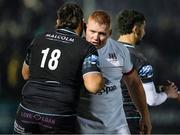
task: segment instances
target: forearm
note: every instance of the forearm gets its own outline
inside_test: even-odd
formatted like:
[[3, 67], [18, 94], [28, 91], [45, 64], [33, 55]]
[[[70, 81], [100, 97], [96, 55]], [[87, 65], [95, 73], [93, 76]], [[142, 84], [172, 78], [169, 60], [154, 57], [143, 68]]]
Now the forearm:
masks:
[[133, 83], [131, 87], [132, 88], [129, 88], [133, 102], [134, 102], [138, 110], [142, 116], [147, 115], [146, 113], [148, 113], [148, 108], [147, 106], [145, 93], [143, 87], [143, 86], [140, 80], [135, 80], [137, 81]]
[[156, 106], [161, 104], [166, 101], [168, 97], [166, 93], [164, 92], [157, 93], [153, 82], [148, 82], [150, 83], [143, 83], [143, 85], [145, 92], [146, 96], [147, 104], [151, 106]]
[[87, 90], [92, 93], [96, 93], [104, 87], [104, 80], [102, 74], [99, 72], [95, 73], [97, 72], [91, 73], [91, 72], [84, 75], [83, 76], [84, 84]]
[[134, 102], [136, 107], [141, 115], [140, 126], [140, 128], [141, 132], [148, 133], [148, 134], [151, 133], [151, 127], [152, 129], [151, 125], [149, 112], [148, 107], [146, 102], [146, 98], [142, 83], [140, 79], [137, 74], [137, 72], [132, 72], [134, 73], [130, 73], [132, 74], [125, 77], [123, 77], [126, 83], [126, 85], [129, 91], [130, 91], [131, 97], [133, 101]]
[[[151, 106], [155, 106], [159, 105], [163, 103], [167, 100], [167, 94], [164, 92], [160, 92], [162, 93], [156, 93], [157, 96], [156, 97], [154, 101], [155, 102], [152, 102]], [[150, 104], [149, 103], [149, 105], [150, 105]]]

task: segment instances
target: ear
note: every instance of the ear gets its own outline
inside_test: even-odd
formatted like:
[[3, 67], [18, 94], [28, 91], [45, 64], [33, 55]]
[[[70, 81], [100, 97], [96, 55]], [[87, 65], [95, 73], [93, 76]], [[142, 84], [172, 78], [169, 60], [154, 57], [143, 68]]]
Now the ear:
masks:
[[59, 26], [60, 24], [60, 20], [58, 18], [56, 21], [56, 25]]
[[134, 26], [132, 30], [133, 35], [134, 34], [136, 38], [140, 36], [141, 36], [141, 31], [139, 26], [135, 25]]
[[135, 33], [133, 34], [138, 33], [138, 29], [137, 25], [134, 25], [132, 29], [132, 33]]

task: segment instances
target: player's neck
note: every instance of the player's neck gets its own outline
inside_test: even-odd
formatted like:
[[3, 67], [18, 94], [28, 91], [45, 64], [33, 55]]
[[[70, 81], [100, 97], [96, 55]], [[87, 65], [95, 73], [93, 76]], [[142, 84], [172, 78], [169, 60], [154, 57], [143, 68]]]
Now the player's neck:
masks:
[[133, 37], [129, 34], [125, 35], [123, 35], [119, 36], [118, 41], [121, 42], [126, 43], [130, 45], [135, 46], [135, 41]]

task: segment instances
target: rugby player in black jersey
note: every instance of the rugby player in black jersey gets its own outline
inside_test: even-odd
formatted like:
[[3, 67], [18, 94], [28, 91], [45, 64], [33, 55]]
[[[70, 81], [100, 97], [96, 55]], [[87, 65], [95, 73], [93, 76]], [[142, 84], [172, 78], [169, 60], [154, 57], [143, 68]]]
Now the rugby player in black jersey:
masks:
[[14, 124], [14, 133], [34, 133], [38, 134], [43, 133], [49, 134], [64, 133], [75, 133], [76, 119], [76, 108], [79, 100], [79, 96], [80, 88], [84, 81], [84, 85], [89, 92], [95, 93], [99, 90], [104, 86], [104, 82], [98, 66], [98, 55], [95, 47], [80, 37], [84, 26], [83, 17], [83, 13], [81, 9], [78, 5], [71, 3], [67, 3], [60, 7], [57, 13], [58, 18], [57, 21], [57, 30], [53, 32], [47, 32], [36, 37], [34, 39], [28, 49], [27, 55], [23, 65], [22, 72], [23, 78], [27, 81], [22, 90], [22, 100], [17, 110], [16, 118]]
[[[177, 88], [174, 83], [169, 81], [169, 85], [163, 86], [164, 90], [163, 92], [159, 93], [157, 93], [153, 82], [153, 69], [151, 65], [147, 60], [142, 53], [136, 50], [135, 45], [142, 39], [145, 34], [145, 26], [146, 24], [144, 15], [142, 13], [132, 10], [123, 10], [118, 17], [118, 27], [120, 34], [118, 41], [120, 42], [129, 49], [131, 55], [131, 59], [133, 64], [139, 75], [142, 81], [143, 86], [145, 91], [147, 102], [148, 105], [153, 106], [159, 105], [166, 101], [167, 98], [177, 98]], [[130, 97], [130, 95], [126, 87], [122, 85], [123, 89], [124, 104], [124, 108], [126, 115], [131, 134], [139, 134], [139, 124], [140, 116]]]

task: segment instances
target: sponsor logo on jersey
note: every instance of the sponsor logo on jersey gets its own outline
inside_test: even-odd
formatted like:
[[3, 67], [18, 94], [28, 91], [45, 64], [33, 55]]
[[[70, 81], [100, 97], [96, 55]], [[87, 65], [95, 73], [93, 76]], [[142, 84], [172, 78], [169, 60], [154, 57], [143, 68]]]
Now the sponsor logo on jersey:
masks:
[[153, 69], [151, 65], [146, 65], [142, 67], [141, 68], [139, 71], [139, 75], [144, 78], [144, 77], [149, 78], [151, 78], [153, 75]]
[[109, 53], [109, 57], [108, 55], [109, 58], [105, 59], [113, 65], [116, 66], [120, 66], [120, 64], [115, 53]]
[[60, 40], [68, 42], [74, 42], [74, 38], [65, 36], [65, 35], [51, 34], [46, 34], [45, 37], [47, 37], [49, 39], [54, 40], [52, 39]]
[[112, 85], [111, 86], [112, 82], [106, 78], [104, 78], [105, 82], [105, 86], [102, 90], [97, 93], [98, 95], [107, 94], [108, 94], [113, 91], [117, 89], [116, 85]]

